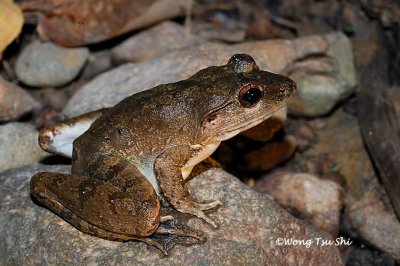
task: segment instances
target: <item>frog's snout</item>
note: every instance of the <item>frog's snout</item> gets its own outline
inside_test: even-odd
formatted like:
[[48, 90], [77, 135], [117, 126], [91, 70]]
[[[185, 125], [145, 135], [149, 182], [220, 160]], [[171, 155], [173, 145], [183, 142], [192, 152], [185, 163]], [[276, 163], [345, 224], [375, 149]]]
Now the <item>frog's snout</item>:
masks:
[[294, 94], [297, 89], [297, 84], [291, 79], [285, 76], [282, 76], [285, 78], [285, 82], [281, 85], [279, 93], [284, 96], [286, 97], [284, 98], [289, 98]]
[[296, 92], [297, 86], [295, 82], [291, 79], [285, 76], [264, 71], [260, 74], [262, 74], [264, 78], [266, 86], [265, 89], [264, 97], [268, 100], [276, 101], [281, 102], [285, 102]]

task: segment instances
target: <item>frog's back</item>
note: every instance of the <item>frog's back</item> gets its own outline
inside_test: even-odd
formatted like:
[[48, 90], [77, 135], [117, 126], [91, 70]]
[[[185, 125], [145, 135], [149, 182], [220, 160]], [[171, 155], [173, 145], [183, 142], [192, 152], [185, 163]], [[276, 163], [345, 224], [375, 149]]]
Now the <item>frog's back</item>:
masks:
[[152, 165], [156, 157], [169, 146], [174, 146], [178, 144], [189, 144], [196, 118], [191, 115], [190, 101], [178, 98], [182, 96], [182, 89], [175, 85], [167, 84], [130, 96], [108, 110], [91, 125], [89, 129], [76, 139], [73, 144], [73, 169], [75, 173], [94, 175], [94, 173], [88, 173], [88, 169], [94, 169], [108, 165], [116, 165], [123, 161], [127, 161], [141, 168], [148, 168], [148, 165]]

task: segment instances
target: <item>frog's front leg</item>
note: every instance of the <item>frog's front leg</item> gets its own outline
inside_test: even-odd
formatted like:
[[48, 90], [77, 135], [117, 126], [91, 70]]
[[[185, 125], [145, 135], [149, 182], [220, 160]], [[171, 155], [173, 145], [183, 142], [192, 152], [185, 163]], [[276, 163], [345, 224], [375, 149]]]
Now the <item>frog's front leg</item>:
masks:
[[209, 203], [198, 203], [193, 201], [185, 184], [182, 174], [182, 169], [191, 156], [192, 154], [191, 150], [189, 146], [177, 146], [164, 152], [164, 153], [158, 156], [154, 164], [157, 180], [162, 191], [162, 192], [175, 209], [181, 212], [191, 214], [200, 218], [211, 224], [212, 226], [217, 227], [215, 222], [204, 214], [203, 210], [211, 209], [221, 204], [219, 200]]

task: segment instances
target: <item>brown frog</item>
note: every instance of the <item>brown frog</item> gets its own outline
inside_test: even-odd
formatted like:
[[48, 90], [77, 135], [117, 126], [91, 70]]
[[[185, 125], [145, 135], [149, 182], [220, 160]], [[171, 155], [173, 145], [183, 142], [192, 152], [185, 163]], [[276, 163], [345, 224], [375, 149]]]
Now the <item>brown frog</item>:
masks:
[[160, 203], [158, 195], [162, 194], [177, 211], [197, 216], [213, 226], [218, 226], [202, 211], [214, 208], [222, 203], [218, 200], [206, 203], [200, 203], [193, 201], [184, 183], [194, 166], [212, 154], [221, 142], [264, 121], [273, 113], [283, 107], [296, 89], [295, 83], [287, 77], [260, 70], [253, 59], [247, 54], [237, 54], [232, 56], [226, 65], [209, 67], [198, 72], [188, 79], [174, 83], [160, 85], [148, 90], [135, 94], [121, 101], [113, 107], [92, 112], [42, 130], [39, 139], [40, 144], [46, 151], [72, 157], [72, 165], [71, 174], [39, 173], [31, 178], [31, 192], [36, 199], [83, 232], [109, 239], [124, 240], [139, 240], [155, 246], [166, 253], [165, 247], [151, 236], [158, 234], [173, 234], [201, 238], [198, 233], [188, 230], [168, 228], [162, 224], [166, 217], [160, 217]]

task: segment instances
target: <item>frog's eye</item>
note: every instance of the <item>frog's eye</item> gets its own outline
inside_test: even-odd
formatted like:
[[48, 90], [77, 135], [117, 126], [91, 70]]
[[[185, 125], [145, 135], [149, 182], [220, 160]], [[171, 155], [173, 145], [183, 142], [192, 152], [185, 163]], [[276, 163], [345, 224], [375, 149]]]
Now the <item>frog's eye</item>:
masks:
[[259, 103], [263, 96], [263, 90], [261, 86], [253, 84], [249, 84], [243, 87], [242, 87], [239, 93], [239, 101], [242, 106], [246, 108], [250, 108], [253, 107]]

